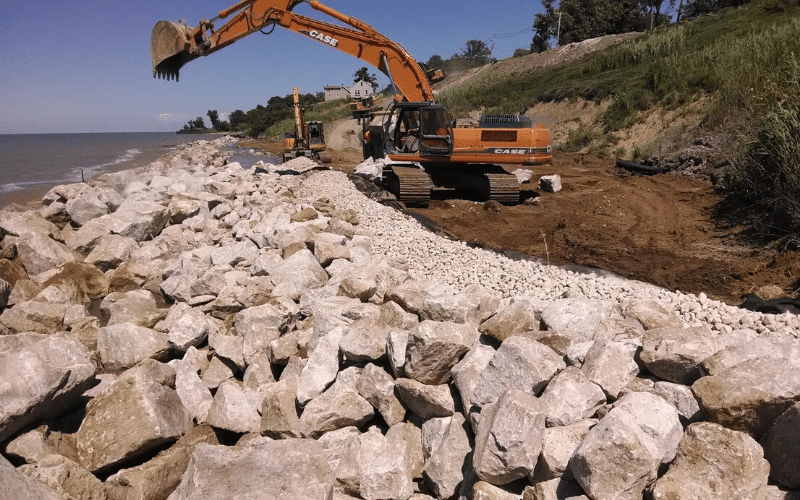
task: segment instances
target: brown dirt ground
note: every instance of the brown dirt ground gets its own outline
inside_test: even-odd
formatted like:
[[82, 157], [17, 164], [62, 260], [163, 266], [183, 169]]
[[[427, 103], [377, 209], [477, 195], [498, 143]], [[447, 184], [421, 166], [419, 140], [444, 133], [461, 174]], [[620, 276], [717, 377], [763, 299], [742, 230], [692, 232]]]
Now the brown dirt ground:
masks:
[[[734, 305], [741, 303], [743, 294], [755, 292], [766, 285], [777, 285], [788, 294], [794, 294], [800, 274], [800, 251], [777, 253], [769, 249], [749, 246], [740, 241], [738, 228], [719, 228], [710, 214], [718, 199], [710, 182], [672, 174], [649, 176], [631, 175], [616, 169], [614, 159], [599, 156], [555, 152], [553, 165], [528, 167], [534, 174], [534, 182], [539, 176], [556, 173], [561, 176], [563, 188], [559, 193], [540, 193], [541, 205], [495, 206], [463, 200], [432, 201], [429, 208], [411, 210], [436, 222], [450, 236], [497, 250], [511, 250], [538, 257], [554, 264], [572, 264], [605, 269], [626, 277], [689, 293], [705, 292], [709, 297]], [[333, 158], [332, 167], [349, 172], [361, 161], [360, 151], [349, 149], [342, 151], [331, 151]], [[280, 145], [254, 142], [246, 147], [262, 147], [275, 152]]]
[[710, 212], [719, 200], [710, 183], [673, 174], [650, 176], [631, 175], [617, 169], [613, 159], [598, 156], [555, 152], [553, 165], [528, 167], [534, 174], [534, 183], [538, 176], [556, 173], [561, 176], [563, 189], [557, 193], [541, 193], [539, 206], [500, 206], [457, 200], [433, 202], [429, 208], [412, 210], [435, 221], [455, 237], [499, 250], [512, 250], [544, 259], [554, 264], [571, 264], [605, 269], [626, 277], [689, 293], [705, 292], [709, 297], [734, 305], [741, 304], [743, 294], [754, 292], [767, 285], [777, 285], [789, 294], [800, 276], [799, 252], [778, 253], [767, 249], [750, 247], [740, 242], [737, 228], [721, 228], [714, 221]]

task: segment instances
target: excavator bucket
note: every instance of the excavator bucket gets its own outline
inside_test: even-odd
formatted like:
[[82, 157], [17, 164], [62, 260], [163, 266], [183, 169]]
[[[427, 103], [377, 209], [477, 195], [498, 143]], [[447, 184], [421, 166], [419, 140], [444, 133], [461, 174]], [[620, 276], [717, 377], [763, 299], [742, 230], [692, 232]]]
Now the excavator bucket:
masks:
[[160, 21], [155, 26], [151, 35], [151, 55], [154, 77], [179, 80], [179, 69], [188, 62], [199, 56], [189, 53], [192, 43], [192, 29], [178, 23], [167, 21]]

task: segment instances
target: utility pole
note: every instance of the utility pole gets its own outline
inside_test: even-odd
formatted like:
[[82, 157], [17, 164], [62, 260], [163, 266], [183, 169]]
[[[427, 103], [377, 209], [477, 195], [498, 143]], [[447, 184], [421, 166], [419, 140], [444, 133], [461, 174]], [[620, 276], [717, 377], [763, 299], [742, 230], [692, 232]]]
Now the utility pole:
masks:
[[560, 46], [560, 29], [562, 12], [559, 9], [558, 14], [559, 14], [557, 32], [557, 40], [556, 45], [557, 47]]

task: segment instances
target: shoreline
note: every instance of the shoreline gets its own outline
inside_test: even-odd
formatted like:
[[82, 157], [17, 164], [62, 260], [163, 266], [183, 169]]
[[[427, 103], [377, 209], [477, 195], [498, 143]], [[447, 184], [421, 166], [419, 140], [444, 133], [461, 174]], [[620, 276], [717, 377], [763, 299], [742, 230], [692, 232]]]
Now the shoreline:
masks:
[[[17, 211], [24, 209], [36, 210], [42, 207], [42, 198], [54, 187], [59, 185], [83, 182], [78, 180], [72, 182], [63, 180], [41, 181], [32, 186], [14, 189], [0, 193], [0, 211], [10, 210]], [[221, 132], [202, 132], [195, 134], [181, 134], [166, 132], [153, 132], [160, 134], [171, 134], [175, 136], [184, 135], [192, 140], [171, 145], [154, 157], [146, 152], [140, 160], [134, 159], [119, 164], [106, 166], [104, 171], [87, 176], [84, 182], [90, 184], [102, 175], [146, 167], [154, 162], [163, 160], [173, 154], [176, 148], [186, 145], [193, 144], [202, 139], [191, 137], [193, 135], [216, 136], [214, 139], [228, 135], [241, 140], [237, 135]], [[66, 133], [64, 134], [12, 134], [15, 135], [83, 135], [81, 134]], [[92, 134], [118, 134], [115, 132], [97, 132]], [[91, 170], [93, 167], [87, 165], [86, 170]], [[151, 132], [142, 132], [147, 135]]]

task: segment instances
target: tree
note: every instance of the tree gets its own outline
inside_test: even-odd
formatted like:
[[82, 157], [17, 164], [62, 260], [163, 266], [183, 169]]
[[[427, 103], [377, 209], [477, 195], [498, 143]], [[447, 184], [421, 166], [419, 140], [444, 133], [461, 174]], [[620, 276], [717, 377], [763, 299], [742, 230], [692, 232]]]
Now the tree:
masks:
[[247, 119], [247, 115], [241, 110], [237, 109], [231, 113], [229, 118], [230, 120], [230, 127], [235, 130], [245, 123], [246, 123]]
[[428, 60], [426, 64], [430, 67], [436, 69], [445, 70], [445, 62], [440, 55], [434, 53]]
[[512, 57], [516, 58], [523, 57], [530, 54], [531, 52], [530, 50], [522, 48], [517, 48], [514, 52]]
[[490, 60], [491, 52], [486, 43], [480, 40], [473, 39], [466, 42], [466, 46], [462, 52], [463, 59], [471, 66], [479, 66], [487, 64]]
[[[556, 32], [560, 14], [561, 24], [559, 45], [563, 45], [605, 35], [625, 33], [633, 31], [642, 31], [650, 27], [650, 12], [659, 17], [664, 0], [560, 0], [558, 14], [553, 7], [553, 0], [541, 0], [546, 12], [536, 15], [533, 26], [535, 34], [533, 38], [531, 48], [538, 51], [546, 50], [552, 37], [557, 36]], [[671, 5], [673, 0], [667, 0]]]
[[687, 0], [683, 2], [684, 10], [682, 17], [689, 18], [702, 14], [716, 12], [725, 8], [728, 7], [738, 6], [746, 3], [750, 0]]
[[213, 128], [216, 130], [220, 122], [217, 110], [207, 110], [207, 115], [209, 118]]
[[551, 48], [550, 39], [556, 36], [557, 21], [553, 6], [554, 0], [542, 0], [542, 4], [545, 10], [544, 13], [537, 13], [535, 16], [533, 26], [532, 26], [534, 34], [530, 48], [532, 52], [543, 52]]
[[368, 67], [361, 67], [354, 75], [354, 82], [363, 81], [370, 84], [374, 90], [377, 86], [377, 80], [375, 74], [370, 74]]
[[204, 121], [202, 117], [198, 117], [194, 120], [193, 124], [193, 128], [196, 129], [205, 129], [206, 127]]

